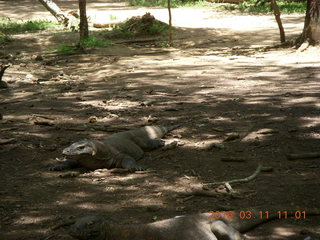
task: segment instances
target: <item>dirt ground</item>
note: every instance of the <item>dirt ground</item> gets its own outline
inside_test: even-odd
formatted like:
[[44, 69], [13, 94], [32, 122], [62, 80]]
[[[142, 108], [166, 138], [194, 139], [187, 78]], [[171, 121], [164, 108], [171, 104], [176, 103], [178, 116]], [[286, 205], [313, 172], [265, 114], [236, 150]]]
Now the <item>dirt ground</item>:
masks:
[[[62, 56], [47, 51], [60, 43], [79, 38], [76, 33], [48, 32], [19, 34], [14, 36], [15, 40], [0, 50], [10, 54], [7, 58], [0, 59], [1, 63], [12, 63], [3, 78], [13, 88], [0, 90], [0, 112], [3, 116], [0, 127], [0, 167], [0, 239], [10, 240], [23, 239], [72, 239], [63, 227], [53, 231], [53, 227], [67, 219], [89, 215], [99, 215], [121, 224], [144, 223], [181, 215], [226, 208], [230, 209], [270, 205], [270, 211], [284, 211], [297, 204], [307, 211], [307, 207], [319, 207], [320, 197], [320, 169], [319, 158], [289, 161], [285, 154], [319, 152], [320, 140], [320, 117], [319, 83], [320, 73], [319, 48], [311, 47], [301, 53], [292, 48], [280, 49], [265, 49], [279, 41], [277, 27], [271, 15], [255, 15], [233, 14], [205, 9], [194, 9], [186, 8], [173, 10], [174, 23], [177, 28], [173, 48], [157, 47], [150, 43], [117, 43], [110, 47], [90, 50], [88, 54]], [[156, 172], [127, 174], [114, 173], [109, 170], [79, 171], [81, 175], [46, 171], [48, 167], [61, 158], [61, 150], [71, 143], [86, 138], [102, 138], [115, 132], [151, 124], [166, 124], [177, 123], [183, 125], [167, 136], [166, 142], [178, 141], [178, 146], [173, 149], [148, 152], [140, 163]], [[320, 239], [320, 217], [312, 217], [307, 215], [306, 219], [287, 219], [274, 221], [261, 225], [246, 234], [249, 239], [304, 239], [310, 236], [314, 239]], [[272, 171], [259, 173], [255, 180], [245, 183], [231, 185], [238, 194], [231, 195], [221, 188], [219, 195], [186, 197], [181, 195], [206, 182], [223, 181], [247, 177], [253, 173], [260, 162]], [[32, 1], [0, 1], [1, 16], [37, 18], [51, 18], [44, 8]], [[88, 11], [99, 21], [104, 21], [103, 16], [111, 13], [119, 18], [144, 13], [146, 9], [127, 7], [121, 2], [90, 1]], [[289, 39], [293, 39], [302, 31], [303, 15], [284, 15], [283, 19]], [[167, 13], [165, 9], [150, 9], [158, 19], [165, 20]], [[68, 9], [76, 8], [76, 1], [60, 1], [60, 5]], [[230, 141], [224, 141], [228, 135], [234, 133], [239, 137]], [[225, 158], [239, 158], [240, 162], [225, 162]], [[34, 60], [37, 55], [43, 56], [44, 60]], [[152, 103], [148, 106], [144, 105], [145, 100]]]

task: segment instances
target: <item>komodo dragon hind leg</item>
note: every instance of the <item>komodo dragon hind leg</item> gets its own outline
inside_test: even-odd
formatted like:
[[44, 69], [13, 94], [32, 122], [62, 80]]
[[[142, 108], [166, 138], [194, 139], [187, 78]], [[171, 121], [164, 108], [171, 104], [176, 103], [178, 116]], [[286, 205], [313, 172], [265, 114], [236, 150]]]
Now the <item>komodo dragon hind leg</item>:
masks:
[[160, 139], [148, 139], [140, 138], [136, 137], [135, 139], [134, 137], [134, 142], [145, 151], [151, 151], [153, 150], [164, 146], [164, 141]]
[[210, 228], [211, 226], [211, 230], [216, 237], [220, 240], [220, 239], [225, 240], [244, 240], [245, 238], [234, 228], [230, 226], [229, 226], [224, 222], [220, 220], [219, 220], [212, 222]]
[[141, 166], [136, 163], [136, 160], [129, 156], [124, 154], [121, 154], [121, 155], [117, 157], [121, 158], [121, 166], [115, 166], [117, 167], [121, 167], [125, 169], [127, 169], [131, 171], [143, 171], [147, 169]]
[[67, 169], [71, 169], [75, 168], [80, 167], [79, 163], [75, 160], [67, 159], [67, 160], [54, 165], [54, 166], [49, 167], [49, 171], [61, 171]]

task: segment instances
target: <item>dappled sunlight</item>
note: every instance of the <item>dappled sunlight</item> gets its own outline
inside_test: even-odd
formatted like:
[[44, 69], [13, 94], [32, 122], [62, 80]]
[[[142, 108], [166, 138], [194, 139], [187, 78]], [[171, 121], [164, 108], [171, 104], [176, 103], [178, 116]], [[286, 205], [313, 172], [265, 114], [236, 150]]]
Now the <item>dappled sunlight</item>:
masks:
[[275, 237], [286, 236], [291, 236], [296, 234], [295, 231], [294, 232], [292, 228], [278, 227], [276, 227], [274, 230], [274, 235]]
[[305, 123], [301, 126], [304, 127], [315, 127], [320, 126], [320, 121], [319, 117], [301, 117], [301, 120]]
[[48, 216], [34, 217], [33, 217], [29, 215], [25, 216], [22, 216], [18, 219], [15, 221], [15, 224], [27, 225], [28, 224], [38, 224], [44, 221], [47, 221], [51, 219], [52, 218]]

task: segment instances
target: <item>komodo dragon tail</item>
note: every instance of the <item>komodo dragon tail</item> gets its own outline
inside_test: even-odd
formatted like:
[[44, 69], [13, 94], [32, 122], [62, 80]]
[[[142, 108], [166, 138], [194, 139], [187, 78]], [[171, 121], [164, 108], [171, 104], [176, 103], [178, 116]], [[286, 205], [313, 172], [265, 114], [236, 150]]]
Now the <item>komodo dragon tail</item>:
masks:
[[273, 206], [268, 208], [264, 207], [259, 208], [257, 207], [247, 208], [240, 210], [233, 211], [233, 217], [225, 220], [229, 225], [233, 227], [242, 233], [246, 232], [259, 225], [266, 222], [277, 219], [288, 219], [293, 218], [299, 220], [303, 220], [309, 216], [316, 215], [320, 215], [320, 208], [302, 207], [289, 207], [281, 205], [279, 206]]
[[163, 126], [146, 126], [143, 128], [147, 133], [149, 137], [149, 138], [154, 139], [162, 138], [164, 136], [169, 132], [181, 126], [180, 124], [175, 124], [177, 125]]

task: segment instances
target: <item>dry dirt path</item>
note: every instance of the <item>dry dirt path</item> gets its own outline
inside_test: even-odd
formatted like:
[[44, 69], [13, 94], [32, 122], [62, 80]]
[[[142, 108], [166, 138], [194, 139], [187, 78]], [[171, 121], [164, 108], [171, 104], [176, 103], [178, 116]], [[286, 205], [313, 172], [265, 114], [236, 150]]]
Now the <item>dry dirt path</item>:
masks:
[[[279, 43], [278, 29], [273, 15], [242, 15], [232, 14], [225, 12], [218, 12], [213, 9], [202, 9], [180, 8], [178, 9], [173, 9], [173, 25], [177, 27], [192, 29], [215, 30], [215, 34], [233, 37], [248, 45], [255, 46], [262, 46]], [[110, 15], [116, 17], [116, 21], [122, 21], [132, 16], [142, 15], [148, 11], [161, 21], [168, 22], [168, 14], [167, 9], [157, 8], [129, 7], [126, 2], [100, 1], [90, 1], [87, 8], [89, 16], [92, 22], [110, 22]], [[0, 17], [8, 17], [18, 19], [54, 19], [46, 9], [40, 4], [32, 0], [16, 1], [0, 1], [0, 9], [1, 7]], [[304, 20], [303, 15], [299, 14], [284, 15], [282, 17], [283, 24], [288, 38], [299, 35], [302, 29]], [[77, 1], [56, 1], [60, 7], [68, 10], [77, 9]]]

